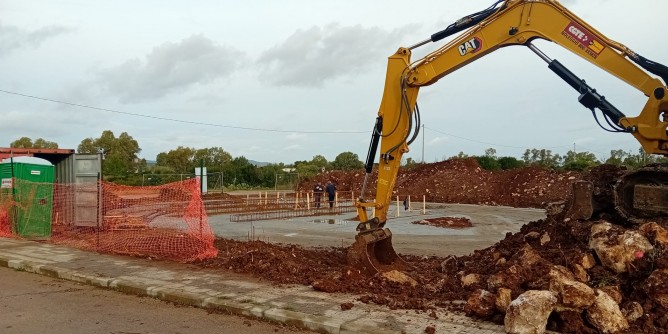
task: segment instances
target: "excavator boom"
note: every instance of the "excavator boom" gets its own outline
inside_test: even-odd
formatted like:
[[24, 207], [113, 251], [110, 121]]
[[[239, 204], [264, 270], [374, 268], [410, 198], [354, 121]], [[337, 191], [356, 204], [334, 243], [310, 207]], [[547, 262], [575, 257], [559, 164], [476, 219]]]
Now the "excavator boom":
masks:
[[[392, 233], [385, 227], [388, 209], [403, 154], [408, 153], [408, 146], [418, 135], [420, 120], [417, 98], [420, 87], [430, 85], [447, 75], [503, 47], [512, 46], [526, 46], [546, 62], [551, 70], [577, 91], [580, 103], [588, 109], [601, 112], [604, 120], [616, 132], [625, 132], [633, 135], [647, 153], [668, 155], [668, 100], [665, 83], [668, 79], [668, 68], [639, 55], [622, 44], [608, 38], [554, 0], [502, 0], [481, 11], [464, 17], [426, 40], [406, 48], [402, 47], [388, 59], [385, 87], [365, 167], [367, 175], [360, 198], [356, 202], [360, 223], [357, 228], [358, 234], [349, 255], [351, 262], [366, 272], [372, 273], [392, 268], [402, 268], [407, 266], [396, 253], [391, 243]], [[627, 117], [611, 103], [558, 61], [551, 59], [531, 43], [535, 39], [549, 40], [555, 43], [615, 76], [638, 90], [649, 99], [637, 117]], [[625, 202], [625, 212], [629, 215], [648, 212], [666, 212], [668, 185], [662, 173], [654, 173], [651, 185], [646, 185], [640, 177], [626, 183], [618, 198]], [[416, 61], [411, 61], [411, 50], [427, 43], [438, 41], [455, 34], [459, 34], [437, 50]], [[380, 153], [375, 200], [365, 199], [366, 186], [380, 143]], [[636, 193], [644, 195], [644, 200], [633, 202]]]

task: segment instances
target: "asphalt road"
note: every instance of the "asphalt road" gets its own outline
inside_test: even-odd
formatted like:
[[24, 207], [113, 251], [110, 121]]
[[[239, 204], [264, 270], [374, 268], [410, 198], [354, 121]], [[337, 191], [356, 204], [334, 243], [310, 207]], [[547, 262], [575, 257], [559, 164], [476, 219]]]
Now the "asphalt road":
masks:
[[91, 333], [127, 334], [228, 333], [254, 334], [261, 333], [310, 333], [310, 332], [247, 318], [222, 314], [211, 314], [202, 309], [173, 305], [153, 298], [139, 297], [35, 274], [0, 267], [0, 333], [9, 334], [48, 333], [52, 334]]

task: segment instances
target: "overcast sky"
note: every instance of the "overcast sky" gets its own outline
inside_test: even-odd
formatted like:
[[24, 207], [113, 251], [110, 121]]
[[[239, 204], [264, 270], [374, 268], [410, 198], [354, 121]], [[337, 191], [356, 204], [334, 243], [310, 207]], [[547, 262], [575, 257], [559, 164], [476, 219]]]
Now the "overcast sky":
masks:
[[[399, 46], [409, 46], [426, 39], [460, 17], [489, 7], [493, 0], [445, 1], [431, 0], [408, 2], [392, 0], [321, 1], [311, 0], [186, 1], [168, 0], [127, 0], [105, 1], [81, 0], [0, 0], [0, 91], [0, 146], [7, 146], [19, 137], [42, 138], [74, 150], [84, 137], [98, 138], [104, 130], [112, 130], [117, 136], [126, 131], [139, 142], [142, 157], [153, 161], [158, 153], [184, 146], [196, 148], [221, 147], [233, 155], [259, 161], [291, 163], [321, 154], [331, 161], [341, 152], [352, 151], [364, 160], [383, 89], [387, 59]], [[527, 148], [546, 148], [561, 154], [573, 149], [590, 151], [605, 160], [612, 148], [636, 152], [640, 146], [630, 134], [609, 134], [598, 127], [590, 112], [577, 102], [578, 95], [547, 68], [545, 63], [527, 48], [520, 46], [501, 49], [420, 90], [419, 104], [425, 129], [406, 156], [433, 163], [461, 152], [481, 156], [487, 148], [496, 148], [498, 156], [520, 156]], [[562, 3], [604, 34], [652, 60], [668, 65], [668, 49], [662, 44], [667, 0], [569, 0]], [[540, 41], [536, 45], [580, 76], [628, 116], [637, 116], [647, 99], [635, 89], [550, 42]], [[440, 44], [434, 43], [413, 52], [415, 61]]]

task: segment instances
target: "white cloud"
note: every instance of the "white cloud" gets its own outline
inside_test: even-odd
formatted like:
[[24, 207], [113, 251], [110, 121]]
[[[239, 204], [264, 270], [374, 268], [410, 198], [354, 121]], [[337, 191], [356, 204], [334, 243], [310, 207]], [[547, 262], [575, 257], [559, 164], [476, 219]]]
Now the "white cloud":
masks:
[[0, 24], [0, 57], [4, 56], [10, 53], [21, 49], [36, 48], [45, 41], [55, 37], [72, 31], [72, 29], [64, 26], [52, 25], [39, 28], [35, 30], [27, 30], [14, 26], [4, 25]]
[[366, 28], [361, 25], [347, 26], [342, 26], [338, 24], [330, 24], [323, 27], [316, 26], [306, 29], [299, 29], [282, 43], [275, 46], [262, 53], [257, 62], [264, 68], [262, 79], [276, 86], [321, 87], [327, 81], [368, 70], [367, 66], [379, 64], [378, 59], [383, 59], [388, 50], [383, 46], [397, 42], [403, 34], [412, 29], [406, 27], [389, 31], [378, 28]]
[[245, 56], [242, 52], [230, 47], [218, 45], [210, 39], [200, 35], [194, 35], [176, 43], [168, 42], [156, 47], [146, 56], [146, 60], [131, 59], [118, 66], [101, 71], [98, 75], [98, 83], [111, 93], [117, 95], [120, 101], [126, 103], [135, 103], [158, 99], [173, 93], [180, 93], [192, 86], [198, 84], [205, 84], [218, 79], [228, 77], [243, 64]]

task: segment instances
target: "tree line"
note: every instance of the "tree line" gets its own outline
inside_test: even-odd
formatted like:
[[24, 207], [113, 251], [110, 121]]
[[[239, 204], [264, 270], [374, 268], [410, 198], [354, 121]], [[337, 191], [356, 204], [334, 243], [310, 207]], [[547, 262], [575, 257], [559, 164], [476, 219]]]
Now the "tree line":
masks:
[[[610, 157], [604, 160], [599, 160], [595, 154], [586, 151], [578, 152], [574, 150], [569, 151], [564, 155], [555, 154], [551, 150], [545, 149], [526, 149], [521, 158], [509, 157], [497, 157], [496, 150], [492, 148], [485, 149], [485, 154], [480, 156], [470, 156], [460, 152], [458, 155], [450, 158], [475, 158], [483, 169], [492, 170], [502, 170], [525, 167], [526, 166], [536, 166], [554, 170], [582, 171], [603, 164], [610, 164], [618, 166], [625, 166], [631, 169], [635, 169], [642, 166], [653, 163], [668, 163], [668, 157], [663, 157], [655, 155], [648, 155], [641, 147], [636, 154], [631, 151], [617, 150], [611, 150]], [[416, 163], [413, 161], [407, 161], [407, 165]]]
[[[278, 175], [291, 174], [301, 177], [311, 177], [325, 169], [349, 170], [362, 168], [363, 163], [359, 159], [358, 155], [351, 152], [343, 152], [330, 162], [323, 156], [317, 155], [310, 161], [297, 161], [291, 164], [279, 163], [270, 163], [263, 166], [258, 166], [243, 156], [234, 157], [221, 147], [195, 148], [181, 146], [166, 152], [162, 152], [157, 155], [154, 164], [138, 157], [141, 150], [139, 143], [125, 131], [117, 136], [111, 130], [106, 130], [97, 138], [84, 138], [75, 151], [82, 154], [101, 154], [103, 159], [102, 174], [107, 181], [128, 185], [141, 185], [161, 183], [167, 180], [175, 180], [180, 178], [169, 176], [179, 175], [189, 177], [194, 176], [196, 167], [205, 166], [209, 175], [216, 174], [223, 175], [219, 185], [228, 188], [274, 188]], [[58, 148], [58, 144], [39, 138], [34, 141], [26, 136], [10, 143], [11, 148]], [[208, 177], [209, 184], [218, 181]], [[146, 174], [151, 176], [151, 182], [147, 182]]]
[[[325, 170], [360, 170], [364, 167], [357, 154], [350, 152], [343, 152], [337, 155], [333, 161], [328, 161], [323, 155], [316, 155], [310, 160], [296, 161], [290, 164], [280, 163], [270, 163], [263, 166], [258, 166], [243, 156], [234, 157], [221, 147], [195, 148], [181, 146], [166, 152], [159, 153], [154, 163], [149, 164], [146, 160], [138, 158], [141, 150], [138, 142], [125, 131], [118, 136], [106, 129], [98, 138], [84, 138], [76, 149], [77, 153], [88, 154], [103, 154], [103, 174], [106, 180], [127, 185], [146, 185], [146, 174], [155, 176], [152, 180], [168, 180], [168, 175], [194, 175], [195, 169], [201, 165], [205, 166], [209, 175], [218, 173], [223, 176], [220, 181], [220, 185], [229, 188], [274, 188], [279, 175], [295, 174], [302, 178], [310, 178]], [[470, 156], [462, 152], [450, 158], [475, 158], [482, 168], [489, 170], [503, 170], [531, 166], [537, 166], [550, 169], [581, 171], [605, 163], [635, 168], [651, 163], [668, 163], [668, 158], [647, 154], [641, 149], [636, 153], [619, 150], [611, 150], [610, 157], [603, 161], [599, 160], [593, 153], [569, 151], [563, 156], [546, 149], [527, 149], [520, 158], [506, 156], [498, 157], [495, 149], [487, 148], [484, 155]], [[13, 148], [59, 148], [57, 143], [38, 138], [33, 140], [27, 137], [23, 137], [9, 144]], [[407, 158], [403, 164], [409, 168], [420, 164], [411, 158]], [[208, 179], [209, 183], [216, 180]]]

